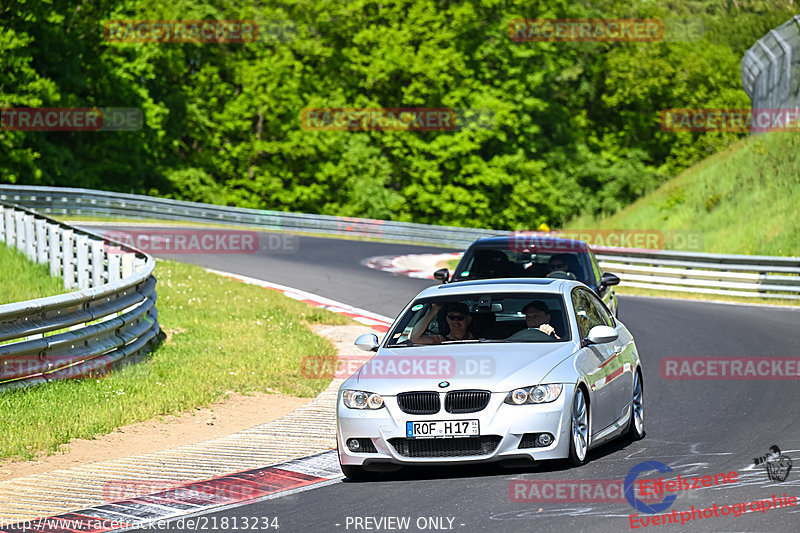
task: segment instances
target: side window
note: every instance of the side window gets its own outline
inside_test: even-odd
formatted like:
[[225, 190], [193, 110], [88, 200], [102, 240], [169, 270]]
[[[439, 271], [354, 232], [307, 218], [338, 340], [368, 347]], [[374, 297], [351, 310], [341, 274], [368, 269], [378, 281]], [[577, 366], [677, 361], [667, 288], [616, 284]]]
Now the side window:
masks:
[[598, 286], [599, 286], [602, 273], [601, 269], [594, 253], [590, 252], [589, 251], [589, 255], [591, 259], [592, 277], [595, 281]]
[[587, 293], [587, 297], [589, 298], [595, 309], [598, 316], [599, 316], [602, 323], [601, 325], [607, 325], [611, 327], [615, 327], [615, 323], [613, 317], [602, 302], [597, 296], [591, 293]]
[[475, 261], [476, 255], [468, 251], [464, 254], [468, 257], [466, 261], [462, 260], [459, 264], [464, 264], [464, 268], [458, 273], [459, 277], [469, 277], [472, 273], [474, 269], [475, 265]]
[[589, 316], [586, 307], [586, 301], [579, 289], [574, 289], [571, 294], [572, 302], [575, 312], [580, 338], [586, 338], [589, 330]]
[[581, 338], [586, 338], [592, 327], [599, 325], [607, 325], [593, 304], [587, 291], [579, 288], [572, 291], [572, 300], [575, 311]]
[[[391, 336], [392, 342], [398, 342], [407, 339], [410, 335], [415, 325], [424, 317], [431, 307], [431, 303], [426, 303], [417, 311], [406, 315]], [[431, 321], [426, 329], [427, 332], [435, 333], [439, 333], [439, 320], [435, 316]]]

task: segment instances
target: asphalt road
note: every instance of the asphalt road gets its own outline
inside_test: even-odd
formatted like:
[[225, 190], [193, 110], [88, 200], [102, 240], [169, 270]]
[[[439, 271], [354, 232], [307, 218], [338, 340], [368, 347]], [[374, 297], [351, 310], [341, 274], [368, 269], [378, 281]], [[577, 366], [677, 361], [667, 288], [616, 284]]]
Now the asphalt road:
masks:
[[[635, 336], [644, 367], [646, 438], [636, 443], [614, 442], [592, 451], [587, 465], [572, 469], [561, 463], [541, 463], [533, 467], [512, 469], [490, 466], [409, 469], [368, 482], [340, 482], [210, 514], [208, 518], [276, 517], [281, 531], [413, 531], [452, 530], [470, 532], [488, 529], [512, 532], [533, 530], [614, 532], [632, 530], [630, 516], [635, 510], [627, 503], [513, 501], [514, 483], [520, 480], [621, 480], [637, 463], [650, 460], [663, 462], [683, 477], [738, 472], [738, 482], [721, 487], [680, 492], [667, 512], [691, 509], [748, 502], [781, 495], [800, 497], [800, 424], [796, 414], [800, 401], [800, 389], [795, 381], [678, 381], [661, 379], [658, 360], [666, 356], [800, 356], [800, 311], [649, 298], [620, 297], [620, 318]], [[237, 255], [185, 255], [172, 258], [291, 286], [392, 317], [429, 281], [417, 280], [368, 269], [360, 262], [368, 256], [449, 251], [427, 247], [305, 237], [299, 237], [296, 253]], [[794, 506], [765, 512], [750, 511], [738, 516], [717, 516], [669, 525], [649, 525], [648, 531], [739, 531], [800, 532], [800, 503]], [[753, 467], [753, 458], [765, 455], [771, 445], [777, 445], [797, 463], [785, 482], [771, 482], [763, 468]], [[406, 530], [393, 517], [410, 520]]]

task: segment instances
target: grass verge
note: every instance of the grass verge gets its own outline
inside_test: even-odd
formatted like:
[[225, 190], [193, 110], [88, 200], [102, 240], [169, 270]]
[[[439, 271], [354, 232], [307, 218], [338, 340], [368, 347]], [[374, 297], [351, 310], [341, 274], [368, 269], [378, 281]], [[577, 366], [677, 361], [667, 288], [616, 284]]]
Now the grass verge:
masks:
[[750, 136], [688, 169], [659, 188], [612, 216], [601, 220], [585, 217], [571, 221], [566, 228], [628, 229], [699, 232], [702, 238], [702, 248], [693, 251], [733, 254], [800, 256], [800, 138], [796, 133], [775, 132]]
[[49, 273], [49, 265], [32, 262], [21, 252], [15, 248], [8, 247], [0, 241], [0, 271], [4, 280], [0, 284], [0, 304], [5, 304], [61, 294], [67, 292], [63, 286], [63, 279], [59, 277], [51, 277]]
[[168, 339], [143, 362], [125, 368], [100, 379], [55, 382], [42, 386], [0, 393], [0, 458], [30, 459], [41, 453], [53, 453], [74, 438], [90, 439], [125, 425], [212, 404], [232, 392], [241, 393], [264, 392], [313, 397], [329, 384], [330, 380], [305, 378], [302, 374], [301, 361], [305, 356], [327, 356], [334, 362], [337, 354], [331, 342], [312, 333], [308, 324], [352, 324], [351, 319], [289, 299], [278, 292], [246, 284], [207, 272], [200, 267], [169, 261], [159, 261], [156, 268], [159, 321]]

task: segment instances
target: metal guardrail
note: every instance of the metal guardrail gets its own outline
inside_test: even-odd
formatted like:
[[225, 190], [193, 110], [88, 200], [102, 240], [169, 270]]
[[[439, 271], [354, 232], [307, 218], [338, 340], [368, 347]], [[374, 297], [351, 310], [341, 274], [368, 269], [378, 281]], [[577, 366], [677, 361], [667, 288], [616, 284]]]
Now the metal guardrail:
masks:
[[58, 379], [79, 378], [103, 374], [116, 367], [136, 360], [150, 349], [161, 335], [157, 318], [154, 270], [155, 262], [153, 258], [124, 245], [115, 243], [112, 251], [102, 236], [70, 226], [15, 205], [2, 203], [0, 207], [0, 238], [9, 246], [15, 246], [32, 260], [41, 263], [49, 262], [51, 275], [62, 275], [66, 289], [78, 287], [78, 291], [0, 306], [0, 391], [39, 384]]
[[[119, 216], [247, 226], [267, 230], [365, 236], [385, 240], [438, 244], [463, 249], [477, 239], [504, 233], [494, 230], [463, 228], [322, 215], [318, 215], [238, 208], [84, 189], [0, 185], [0, 199], [16, 202], [41, 212], [65, 215]], [[620, 249], [593, 247], [603, 267], [621, 276], [623, 285], [653, 289], [788, 300], [800, 299], [800, 258], [715, 254], [661, 250]]]
[[745, 53], [741, 64], [742, 80], [744, 88], [751, 100], [753, 109], [800, 108], [800, 15], [797, 15], [777, 28], [770, 31]]
[[603, 269], [617, 274], [621, 279], [621, 285], [674, 292], [678, 291], [744, 297], [756, 297], [783, 300], [800, 300], [800, 258], [764, 256], [728, 255], [660, 250], [616, 250], [595, 248], [598, 260]]
[[260, 229], [344, 235], [353, 235], [383, 239], [450, 245], [457, 247], [466, 246], [477, 238], [494, 235], [492, 230], [437, 226], [362, 218], [296, 213], [231, 207], [88, 189], [0, 185], [0, 201], [10, 201], [42, 213], [57, 215], [82, 215], [145, 218], [255, 227]]

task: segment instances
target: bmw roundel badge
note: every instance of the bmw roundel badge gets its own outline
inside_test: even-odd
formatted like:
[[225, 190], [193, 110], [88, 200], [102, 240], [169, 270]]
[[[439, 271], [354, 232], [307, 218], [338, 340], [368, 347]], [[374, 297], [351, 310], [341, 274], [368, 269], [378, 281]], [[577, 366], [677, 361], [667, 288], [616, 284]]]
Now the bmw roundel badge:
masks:
[[447, 381], [442, 381], [438, 383], [438, 386], [441, 388], [445, 388], [449, 386], [451, 384]]

